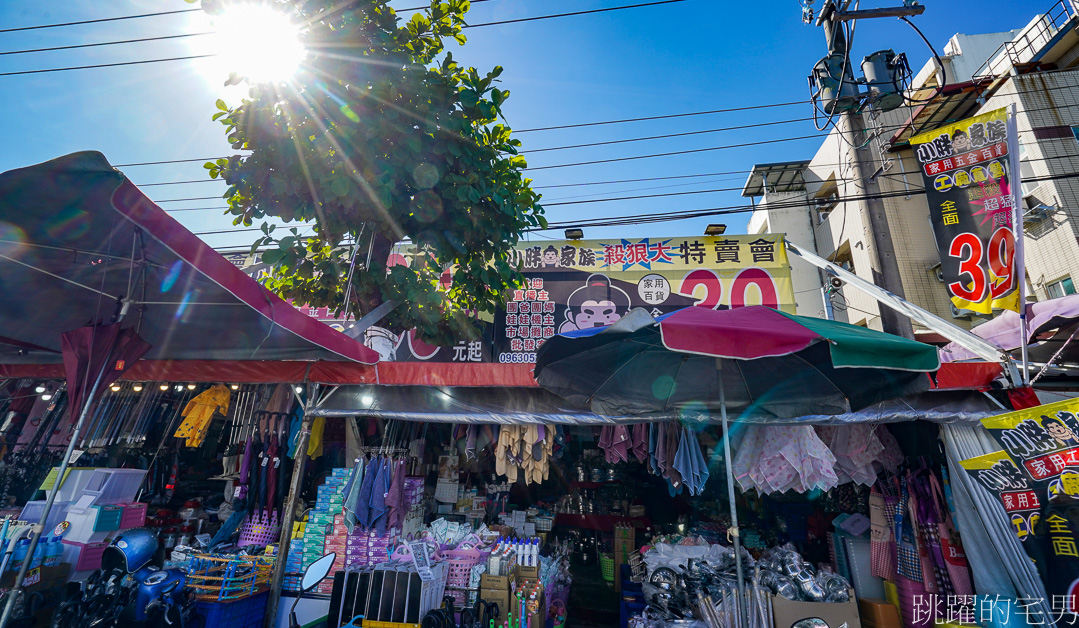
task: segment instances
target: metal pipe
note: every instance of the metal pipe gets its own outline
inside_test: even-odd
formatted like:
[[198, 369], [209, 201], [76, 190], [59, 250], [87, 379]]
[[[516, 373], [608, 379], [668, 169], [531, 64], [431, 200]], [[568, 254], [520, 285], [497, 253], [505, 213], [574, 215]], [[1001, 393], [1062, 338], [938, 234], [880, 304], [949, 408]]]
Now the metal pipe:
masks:
[[62, 483], [65, 478], [71, 456], [80, 431], [84, 424], [91, 405], [111, 361], [105, 359], [81, 410], [71, 438], [67, 446], [64, 457], [61, 461], [54, 488], [48, 497], [42, 514], [38, 523], [34, 525], [30, 544], [27, 551], [28, 560], [24, 561], [16, 577], [0, 618], [0, 627], [6, 627], [13, 611], [17, 598], [21, 597], [23, 581], [33, 556]]
[[744, 607], [745, 587], [741, 551], [740, 532], [737, 511], [734, 479], [733, 472], [733, 460], [730, 442], [730, 434], [725, 399], [725, 388], [723, 378], [722, 358], [716, 358], [716, 364], [718, 383], [718, 391], [722, 426], [724, 434], [723, 439], [726, 477], [728, 485], [728, 496], [731, 513], [731, 527], [729, 531], [734, 546], [738, 593], [737, 600], [737, 612], [738, 624], [745, 626], [745, 611]]
[[[274, 565], [270, 586], [270, 595], [264, 624], [266, 628], [274, 628], [278, 622], [276, 617], [290, 544], [296, 504], [299, 500], [302, 480], [307, 459], [307, 447], [313, 418], [305, 409], [304, 415], [297, 439], [296, 456], [288, 495], [282, 507], [281, 524], [278, 551]], [[317, 399], [318, 385], [313, 383], [309, 389], [308, 406], [317, 405], [311, 403], [311, 399]]]

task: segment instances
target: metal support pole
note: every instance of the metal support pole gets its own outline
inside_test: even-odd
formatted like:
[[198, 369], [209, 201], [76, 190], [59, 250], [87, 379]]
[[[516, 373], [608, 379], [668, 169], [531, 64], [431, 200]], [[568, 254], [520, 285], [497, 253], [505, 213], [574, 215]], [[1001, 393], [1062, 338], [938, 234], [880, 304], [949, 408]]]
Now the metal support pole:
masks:
[[317, 398], [318, 385], [314, 384], [309, 387], [308, 402], [297, 438], [296, 457], [291, 479], [289, 491], [282, 508], [281, 519], [281, 527], [278, 550], [271, 579], [269, 597], [265, 621], [265, 628], [275, 628], [276, 620], [290, 544], [296, 504], [299, 502], [301, 487], [307, 456], [307, 449], [313, 417], [306, 411], [316, 405], [310, 401]]
[[1028, 356], [1029, 330], [1026, 303], [1025, 236], [1023, 221], [1023, 200], [1020, 164], [1016, 106], [1013, 102], [1009, 108], [1007, 119], [1007, 127], [1010, 168], [1011, 192], [1013, 197], [1012, 220], [1015, 242], [1013, 271], [1016, 276], [1016, 285], [1021, 332], [1022, 385], [1026, 386], [1030, 385], [1029, 360]]
[[[905, 296], [887, 216], [879, 185], [875, 177], [868, 175], [876, 165], [867, 150], [855, 148], [864, 144], [865, 127], [862, 113], [851, 112], [843, 115], [847, 121], [846, 130], [842, 131], [853, 153], [851, 161], [854, 171], [854, 180], [863, 188], [858, 192], [866, 198], [865, 221], [866, 236], [872, 242], [873, 252], [870, 257], [873, 282], [900, 298]], [[902, 317], [889, 308], [879, 308], [883, 331], [910, 339], [914, 339], [913, 329], [909, 320]], [[858, 153], [865, 153], [865, 158]]]
[[828, 320], [835, 320], [833, 305], [828, 293], [828, 289], [826, 285], [822, 285], [821, 290], [822, 301], [824, 306], [825, 318]]
[[55, 480], [53, 489], [46, 502], [43, 513], [38, 523], [34, 525], [26, 560], [25, 559], [14, 581], [13, 588], [8, 596], [7, 601], [0, 616], [0, 627], [7, 626], [15, 605], [22, 592], [23, 581], [47, 521], [60, 487], [65, 478], [71, 456], [88, 413], [98, 389], [111, 362], [110, 360], [105, 360], [84, 403], [62, 460]]
[[725, 389], [723, 378], [722, 359], [717, 357], [716, 362], [717, 375], [719, 383], [718, 388], [722, 426], [726, 477], [728, 485], [728, 496], [731, 513], [731, 526], [729, 533], [732, 539], [735, 555], [738, 594], [737, 599], [737, 614], [739, 626], [748, 626], [745, 605], [746, 594], [741, 552], [740, 531], [737, 512], [733, 468], [733, 459], [731, 451], [729, 428], [725, 400]]

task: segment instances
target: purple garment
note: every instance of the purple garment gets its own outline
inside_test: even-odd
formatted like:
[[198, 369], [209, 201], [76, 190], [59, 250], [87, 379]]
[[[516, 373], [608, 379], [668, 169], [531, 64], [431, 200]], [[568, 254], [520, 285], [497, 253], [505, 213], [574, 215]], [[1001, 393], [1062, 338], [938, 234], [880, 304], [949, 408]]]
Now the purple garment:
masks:
[[377, 457], [372, 457], [366, 466], [355, 511], [356, 519], [361, 528], [367, 529], [371, 527], [372, 521], [371, 504], [372, 488], [374, 484], [376, 472], [378, 467], [377, 462]]
[[393, 473], [385, 503], [389, 507], [388, 526], [396, 528], [402, 528], [409, 506], [405, 498], [404, 488], [405, 472], [405, 465], [404, 461], [399, 461], [393, 464]]
[[389, 491], [392, 472], [391, 468], [392, 464], [389, 460], [380, 460], [377, 466], [377, 473], [371, 491], [370, 509], [372, 518], [371, 525], [381, 537], [386, 531], [388, 518], [387, 495]]
[[639, 462], [643, 463], [649, 458], [648, 441], [648, 424], [644, 423], [640, 423], [632, 426], [632, 442], [631, 451]]
[[253, 451], [253, 447], [252, 438], [249, 437], [244, 447], [244, 451], [241, 463], [239, 477], [239, 484], [247, 485]]

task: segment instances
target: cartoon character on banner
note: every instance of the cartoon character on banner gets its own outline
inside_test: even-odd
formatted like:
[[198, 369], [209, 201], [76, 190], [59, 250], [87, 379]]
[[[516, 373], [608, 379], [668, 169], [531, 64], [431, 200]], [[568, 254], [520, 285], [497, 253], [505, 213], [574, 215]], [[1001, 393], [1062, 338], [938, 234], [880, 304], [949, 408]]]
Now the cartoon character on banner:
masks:
[[618, 321], [628, 312], [631, 302], [629, 295], [621, 289], [612, 285], [608, 277], [598, 272], [589, 276], [582, 287], [578, 288], [569, 296], [565, 313], [566, 321], [559, 327], [559, 333], [609, 325]]
[[560, 258], [558, 250], [553, 245], [549, 245], [542, 253], [542, 267], [546, 268], [559, 267], [560, 265]]
[[1070, 448], [1079, 446], [1079, 435], [1076, 431], [1079, 427], [1079, 423], [1076, 423], [1075, 417], [1069, 413], [1061, 412], [1053, 417], [1042, 415], [1042, 425], [1047, 432], [1058, 442], [1060, 446]]

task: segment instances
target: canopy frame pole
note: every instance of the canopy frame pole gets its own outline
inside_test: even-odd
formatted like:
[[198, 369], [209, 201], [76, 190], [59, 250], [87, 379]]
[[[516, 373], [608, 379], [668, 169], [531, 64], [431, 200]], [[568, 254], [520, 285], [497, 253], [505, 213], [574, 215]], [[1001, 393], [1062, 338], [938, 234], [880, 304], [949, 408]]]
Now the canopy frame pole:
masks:
[[[265, 628], [274, 628], [277, 624], [277, 613], [280, 600], [284, 574], [289, 552], [296, 505], [299, 501], [303, 476], [307, 459], [307, 448], [314, 418], [304, 406], [304, 414], [297, 438], [295, 462], [293, 468], [289, 491], [282, 508], [281, 523], [278, 550], [271, 579], [269, 597], [265, 619]], [[310, 401], [317, 398], [319, 384], [310, 384], [307, 406], [316, 406]]]
[[723, 441], [726, 477], [728, 486], [728, 497], [731, 514], [731, 526], [728, 533], [733, 543], [736, 569], [738, 594], [737, 599], [737, 612], [738, 624], [742, 626], [748, 626], [745, 608], [746, 592], [741, 552], [740, 530], [737, 512], [733, 468], [733, 459], [731, 451], [730, 436], [725, 397], [725, 388], [723, 378], [722, 358], [715, 358], [718, 380], [718, 391], [723, 432]]
[[64, 480], [75, 445], [97, 392], [111, 363], [111, 359], [105, 359], [102, 364], [88, 395], [85, 399], [59, 468], [51, 493], [48, 497], [39, 522], [32, 527], [32, 533], [26, 559], [21, 566], [0, 617], [0, 628], [7, 626], [17, 600], [22, 594], [23, 582], [42, 534], [60, 487]]
[[809, 263], [823, 270], [826, 277], [835, 277], [859, 290], [881, 304], [887, 306], [969, 350], [982, 359], [989, 362], [1002, 364], [1005, 375], [1014, 386], [1021, 386], [1024, 380], [1011, 357], [1003, 350], [984, 339], [941, 318], [932, 313], [905, 300], [853, 273], [785, 239], [786, 250]]

